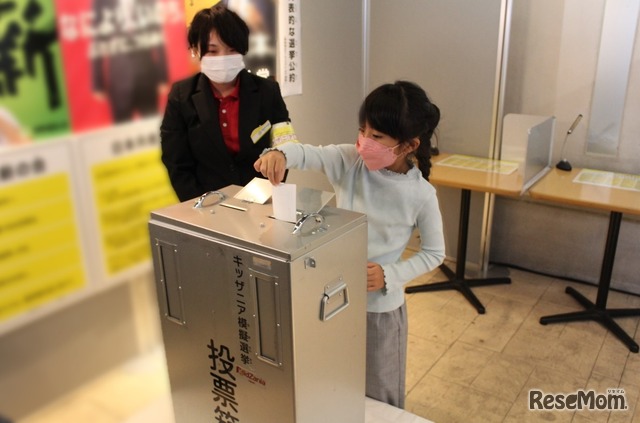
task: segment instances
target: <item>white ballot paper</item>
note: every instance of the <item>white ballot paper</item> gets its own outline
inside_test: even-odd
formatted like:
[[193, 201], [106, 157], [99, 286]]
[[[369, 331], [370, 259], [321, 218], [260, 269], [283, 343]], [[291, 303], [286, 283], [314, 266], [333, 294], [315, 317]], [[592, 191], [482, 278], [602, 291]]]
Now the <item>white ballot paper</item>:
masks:
[[247, 202], [254, 203], [263, 204], [272, 196], [272, 184], [266, 179], [258, 178], [256, 177], [251, 181], [236, 194], [234, 198]]
[[272, 187], [273, 214], [276, 219], [295, 223], [297, 219], [296, 206], [296, 184], [291, 184], [282, 183]]

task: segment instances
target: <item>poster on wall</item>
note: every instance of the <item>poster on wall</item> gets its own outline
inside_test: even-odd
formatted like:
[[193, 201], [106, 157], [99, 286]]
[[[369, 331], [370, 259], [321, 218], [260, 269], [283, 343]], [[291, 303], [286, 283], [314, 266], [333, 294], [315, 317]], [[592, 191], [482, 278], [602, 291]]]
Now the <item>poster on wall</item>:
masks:
[[187, 27], [188, 27], [196, 13], [203, 9], [211, 7], [219, 2], [221, 0], [184, 0], [185, 14], [185, 23]]
[[85, 268], [85, 259], [82, 246], [73, 180], [71, 155], [67, 142], [53, 141], [10, 150], [0, 157], [0, 333], [9, 326], [41, 312], [50, 305], [81, 291], [85, 291], [88, 285]]
[[222, 0], [222, 3], [235, 12], [246, 22], [250, 30], [249, 43], [249, 50], [244, 59], [245, 67], [250, 72], [262, 77], [270, 79], [277, 79], [276, 65], [276, 29], [277, 8], [275, 0]]
[[278, 26], [279, 40], [279, 80], [283, 97], [302, 94], [302, 73], [301, 40], [301, 21], [300, 0], [279, 0]]
[[150, 269], [151, 263], [150, 244], [147, 225], [151, 211], [173, 204], [178, 201], [168, 179], [167, 172], [160, 159], [159, 118], [150, 118], [94, 132], [76, 143], [78, 162], [80, 167], [83, 195], [85, 199], [87, 239], [91, 252], [92, 279], [102, 283], [121, 281]]
[[60, 50], [60, 46], [56, 32], [53, 0], [0, 0], [0, 146], [4, 146], [44, 139], [68, 133], [70, 128]]
[[246, 69], [250, 72], [268, 79], [277, 79], [277, 50], [276, 46], [277, 16], [276, 0], [184, 0], [186, 25], [189, 26], [195, 14], [201, 10], [220, 3], [236, 13], [245, 21], [250, 30], [249, 43], [249, 50], [244, 59]]
[[74, 132], [79, 132], [157, 115], [162, 112], [170, 85], [174, 81], [191, 74], [184, 21], [184, 0], [56, 0], [57, 20], [69, 101], [71, 125]]

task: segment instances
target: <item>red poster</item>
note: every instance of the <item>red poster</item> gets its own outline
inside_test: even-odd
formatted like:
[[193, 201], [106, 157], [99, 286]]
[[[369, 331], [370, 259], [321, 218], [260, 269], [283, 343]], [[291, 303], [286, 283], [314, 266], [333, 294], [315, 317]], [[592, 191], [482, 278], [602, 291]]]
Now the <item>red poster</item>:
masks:
[[183, 78], [192, 72], [187, 47], [183, 0], [56, 0], [57, 22], [68, 96], [72, 130], [78, 132], [128, 121], [161, 113], [165, 105], [167, 92], [173, 81]]

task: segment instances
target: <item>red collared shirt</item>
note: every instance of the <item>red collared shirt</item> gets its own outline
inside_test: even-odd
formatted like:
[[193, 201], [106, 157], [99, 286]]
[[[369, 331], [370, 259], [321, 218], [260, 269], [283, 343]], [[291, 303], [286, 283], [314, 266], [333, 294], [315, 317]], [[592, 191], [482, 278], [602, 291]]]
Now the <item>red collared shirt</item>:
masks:
[[239, 79], [238, 77], [233, 91], [228, 95], [224, 97], [220, 97], [216, 92], [212, 86], [214, 97], [218, 100], [219, 104], [218, 112], [219, 114], [218, 119], [223, 138], [228, 151], [232, 154], [236, 154], [240, 151], [239, 132]]

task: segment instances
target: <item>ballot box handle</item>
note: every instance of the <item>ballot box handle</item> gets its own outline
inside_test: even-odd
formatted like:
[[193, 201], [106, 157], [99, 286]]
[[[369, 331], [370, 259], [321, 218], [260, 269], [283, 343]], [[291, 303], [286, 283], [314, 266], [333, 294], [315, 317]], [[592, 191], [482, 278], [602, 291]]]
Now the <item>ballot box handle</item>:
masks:
[[339, 279], [337, 284], [333, 284], [326, 286], [321, 302], [320, 320], [326, 321], [334, 317], [349, 306], [348, 285], [341, 279]]
[[312, 221], [316, 223], [316, 228], [324, 222], [324, 218], [321, 214], [317, 213], [311, 213], [309, 214], [302, 214], [302, 217], [298, 219], [296, 223], [292, 232], [293, 235], [298, 235], [302, 233], [303, 228], [308, 221]]
[[210, 206], [215, 205], [225, 200], [227, 196], [223, 193], [219, 191], [209, 191], [205, 193], [196, 201], [196, 202], [193, 207], [194, 208], [200, 208], [204, 207], [204, 202], [206, 198], [210, 195], [216, 195], [219, 197], [217, 201], [212, 204], [210, 204]]

